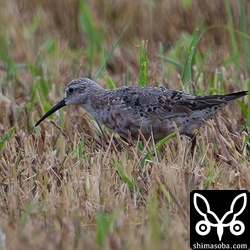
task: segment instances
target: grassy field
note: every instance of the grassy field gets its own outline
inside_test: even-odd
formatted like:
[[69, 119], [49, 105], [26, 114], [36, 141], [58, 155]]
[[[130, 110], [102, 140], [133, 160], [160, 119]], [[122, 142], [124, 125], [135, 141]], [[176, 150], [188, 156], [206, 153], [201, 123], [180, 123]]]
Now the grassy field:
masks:
[[75, 77], [90, 77], [106, 88], [127, 85], [163, 86], [199, 95], [230, 92], [250, 89], [249, 75], [250, 71], [250, 17], [247, 11], [250, 6], [250, 1], [231, 1], [227, 0], [207, 1], [176, 0], [156, 1], [151, 0], [139, 1], [130, 0], [110, 1], [71, 0], [37, 1], [0, 0], [0, 194], [0, 249], [189, 249], [189, 193], [195, 189], [250, 189], [249, 127], [250, 121], [249, 96], [231, 103], [213, 119], [197, 131], [197, 144], [193, 157], [190, 152], [190, 141], [186, 136], [173, 135], [156, 144], [144, 141], [129, 145], [95, 120], [83, 109], [73, 106], [64, 108], [35, 128], [34, 124], [47, 111], [63, 97], [66, 84]]

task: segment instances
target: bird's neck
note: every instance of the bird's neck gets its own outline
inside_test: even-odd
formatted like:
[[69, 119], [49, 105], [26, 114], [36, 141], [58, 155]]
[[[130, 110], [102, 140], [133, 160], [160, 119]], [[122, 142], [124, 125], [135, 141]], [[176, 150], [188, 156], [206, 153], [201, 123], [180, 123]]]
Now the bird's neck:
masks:
[[105, 109], [105, 95], [109, 92], [111, 91], [107, 90], [106, 90], [102, 88], [97, 88], [99, 89], [93, 90], [95, 91], [91, 94], [86, 102], [82, 107], [91, 114], [98, 120], [102, 122], [103, 122], [103, 112]]

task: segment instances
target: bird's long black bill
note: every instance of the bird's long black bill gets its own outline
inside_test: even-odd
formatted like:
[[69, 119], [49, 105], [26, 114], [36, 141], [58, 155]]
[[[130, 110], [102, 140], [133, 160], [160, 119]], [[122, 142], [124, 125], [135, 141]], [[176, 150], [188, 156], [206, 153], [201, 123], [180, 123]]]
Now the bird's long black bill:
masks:
[[63, 100], [62, 100], [58, 103], [45, 114], [35, 125], [35, 127], [39, 125], [42, 121], [55, 112], [61, 108], [67, 105], [66, 104], [65, 99], [64, 98]]

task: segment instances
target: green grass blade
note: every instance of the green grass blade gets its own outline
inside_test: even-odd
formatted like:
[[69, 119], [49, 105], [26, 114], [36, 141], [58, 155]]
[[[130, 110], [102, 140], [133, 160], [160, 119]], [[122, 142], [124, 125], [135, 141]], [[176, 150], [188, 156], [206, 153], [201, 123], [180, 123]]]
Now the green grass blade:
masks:
[[113, 53], [113, 52], [117, 46], [120, 42], [122, 38], [126, 32], [130, 24], [130, 21], [124, 28], [123, 30], [114, 43], [104, 59], [104, 60], [101, 65], [94, 78], [95, 81], [99, 76], [107, 63], [107, 62]]
[[177, 132], [174, 132], [168, 135], [158, 142], [156, 143], [153, 151], [149, 151], [142, 159], [140, 162], [140, 166], [143, 168], [145, 164], [145, 163], [147, 160], [151, 160], [151, 158], [154, 154], [155, 151], [161, 147], [168, 141], [175, 136]]
[[173, 65], [182, 69], [184, 69], [184, 65], [179, 62], [176, 60], [169, 58], [171, 57], [164, 56], [159, 54], [158, 57], [163, 60], [167, 62], [172, 64]]
[[97, 214], [96, 218], [97, 226], [97, 233], [96, 240], [98, 245], [102, 248], [104, 246], [106, 235], [108, 231], [107, 223], [105, 214], [106, 213], [102, 212], [98, 214]]
[[127, 177], [126, 176], [121, 166], [118, 162], [115, 161], [114, 164], [119, 175], [123, 181], [123, 182], [127, 184], [131, 193], [134, 193], [135, 189], [134, 185], [131, 180]]
[[106, 79], [106, 83], [107, 87], [111, 90], [116, 88], [116, 86], [111, 78], [112, 77], [107, 77]]
[[172, 138], [175, 137], [177, 132], [174, 132], [168, 135], [164, 138], [155, 144], [155, 149], [159, 149], [161, 147], [168, 141]]
[[89, 75], [91, 75], [93, 65], [94, 61], [95, 51], [100, 51], [103, 45], [103, 34], [96, 27], [93, 20], [91, 13], [85, 0], [78, 0], [78, 7], [79, 11], [78, 20], [79, 25], [84, 35], [85, 35], [85, 40], [87, 37], [88, 43], [86, 47], [86, 52], [89, 62], [90, 66]]
[[0, 62], [1, 60], [4, 64], [5, 70], [3, 71], [4, 73], [1, 79], [3, 89], [6, 89], [9, 81], [11, 80], [15, 83], [16, 82], [18, 70], [22, 69], [22, 68], [26, 67], [26, 64], [24, 63], [16, 63], [13, 58], [11, 43], [8, 31], [4, 33], [4, 37], [1, 41], [0, 46]]
[[209, 171], [206, 177], [206, 178], [203, 189], [206, 190], [210, 187], [211, 183], [213, 183], [215, 181], [219, 174], [220, 170], [215, 171], [215, 161], [211, 161], [209, 167]]
[[227, 18], [229, 33], [230, 41], [232, 49], [231, 51], [232, 55], [233, 62], [235, 63], [237, 70], [241, 70], [240, 69], [239, 61], [240, 63], [239, 56], [239, 51], [236, 38], [235, 33], [233, 22], [233, 19], [230, 6], [230, 1], [228, 0], [225, 1], [225, 6]]
[[[247, 113], [246, 118], [247, 118], [246, 125], [249, 126], [250, 126], [250, 108], [247, 109]], [[248, 91], [250, 91], [250, 79], [249, 81], [248, 79], [247, 84]], [[248, 93], [248, 107], [250, 106], [250, 96]]]
[[182, 6], [185, 8], [183, 9], [189, 10], [192, 6], [192, 0], [181, 0]]
[[[207, 49], [207, 51], [203, 57], [200, 61], [200, 64], [198, 69], [198, 73], [194, 81], [196, 84], [198, 81], [198, 80], [200, 77], [203, 71], [203, 69], [206, 63], [209, 56], [209, 52]], [[199, 86], [199, 87], [203, 94], [204, 92], [204, 86], [205, 85], [201, 84], [203, 86]]]
[[[241, 109], [245, 117], [249, 117], [250, 113], [249, 115], [250, 112], [249, 109], [250, 111], [249, 107], [248, 109], [241, 100], [237, 100], [237, 102]], [[247, 126], [249, 126], [250, 120], [249, 122], [247, 118]]]
[[200, 39], [199, 35], [199, 31], [200, 23], [199, 21], [196, 26], [193, 34], [191, 43], [189, 49], [189, 54], [184, 66], [184, 69], [182, 75], [182, 81], [184, 84], [188, 81], [192, 80], [192, 67], [195, 54]]
[[12, 127], [8, 129], [6, 134], [0, 137], [0, 151], [3, 147], [5, 142], [9, 140], [14, 130], [14, 127]]
[[[250, 49], [248, 38], [245, 36], [241, 36], [241, 39], [240, 39], [243, 55], [244, 58], [246, 62], [246, 65], [248, 74], [250, 74], [250, 57], [249, 53]], [[240, 20], [240, 24], [239, 26], [240, 30], [243, 34], [247, 34], [247, 21], [245, 5], [244, 6], [245, 0], [239, 0], [240, 10], [240, 14], [239, 16]]]
[[242, 154], [245, 156], [247, 156], [248, 150], [247, 148], [249, 143], [250, 136], [248, 134], [244, 133], [243, 135], [242, 142]]
[[148, 206], [149, 222], [150, 230], [151, 228], [150, 241], [151, 247], [154, 248], [157, 246], [159, 246], [161, 239], [160, 237], [161, 233], [161, 228], [160, 226], [161, 222], [159, 218], [158, 211], [159, 202], [158, 201], [157, 194], [155, 191], [152, 197], [148, 202]]
[[148, 74], [147, 57], [147, 41], [143, 40], [141, 43], [140, 48], [140, 61], [139, 78], [138, 85], [141, 86], [147, 86], [148, 78]]

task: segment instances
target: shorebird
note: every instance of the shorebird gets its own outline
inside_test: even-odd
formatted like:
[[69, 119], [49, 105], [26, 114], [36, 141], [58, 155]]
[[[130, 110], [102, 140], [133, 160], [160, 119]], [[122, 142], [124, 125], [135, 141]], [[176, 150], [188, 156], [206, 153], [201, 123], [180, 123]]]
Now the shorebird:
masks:
[[177, 126], [179, 132], [190, 136], [192, 131], [204, 124], [205, 120], [209, 119], [230, 102], [248, 94], [248, 91], [244, 91], [223, 95], [197, 96], [184, 93], [180, 91], [168, 89], [161, 87], [149, 87], [127, 86], [117, 88], [113, 90], [104, 89], [95, 82], [87, 78], [78, 78], [71, 81], [66, 88], [65, 97], [44, 115], [35, 125], [39, 125], [42, 121], [59, 109], [67, 105], [79, 105], [89, 112], [98, 120], [110, 129], [117, 133], [126, 140], [127, 138], [137, 139], [142, 133], [146, 139], [152, 138], [157, 141], [162, 139], [171, 133], [175, 131]]

